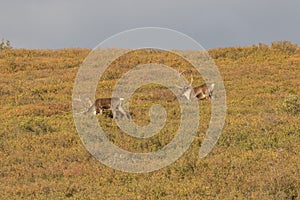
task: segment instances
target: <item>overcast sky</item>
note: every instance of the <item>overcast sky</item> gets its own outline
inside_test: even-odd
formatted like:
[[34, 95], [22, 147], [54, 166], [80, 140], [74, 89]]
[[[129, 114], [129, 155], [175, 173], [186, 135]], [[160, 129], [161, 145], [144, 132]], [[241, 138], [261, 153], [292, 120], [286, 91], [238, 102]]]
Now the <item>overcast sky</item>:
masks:
[[205, 48], [210, 48], [230, 46], [242, 46], [256, 44], [260, 42], [268, 44], [273, 41], [282, 40], [287, 40], [300, 45], [300, 0], [188, 0], [184, 1], [166, 0], [112, 0], [108, 1], [98, 0], [18, 0], [0, 0], [0, 38], [9, 39], [14, 48], [58, 48], [81, 47], [93, 48], [102, 41], [111, 36], [125, 30], [141, 27], [147, 27], [151, 26], [169, 28], [179, 31], [193, 38]]

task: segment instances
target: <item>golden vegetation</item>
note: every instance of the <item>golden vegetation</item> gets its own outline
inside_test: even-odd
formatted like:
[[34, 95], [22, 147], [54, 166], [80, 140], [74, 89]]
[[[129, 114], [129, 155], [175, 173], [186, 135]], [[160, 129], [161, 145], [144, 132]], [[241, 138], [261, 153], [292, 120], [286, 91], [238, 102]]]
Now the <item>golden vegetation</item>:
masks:
[[[262, 45], [246, 47], [214, 49], [209, 52], [219, 68], [225, 84], [227, 95], [227, 115], [225, 127], [217, 145], [209, 155], [203, 159], [198, 159], [198, 152], [210, 115], [209, 103], [205, 101], [199, 103], [201, 110], [201, 122], [197, 137], [187, 152], [177, 161], [168, 167], [154, 172], [142, 174], [128, 174], [111, 169], [100, 163], [88, 153], [78, 136], [73, 122], [71, 102], [73, 83], [80, 64], [91, 50], [84, 49], [43, 50], [7, 49], [0, 51], [0, 103], [1, 107], [0, 120], [0, 199], [55, 199], [59, 198], [88, 199], [300, 199], [300, 105], [299, 101], [300, 95], [299, 85], [300, 81], [300, 52], [299, 47], [288, 42], [274, 42], [271, 46]], [[110, 90], [120, 76], [134, 66], [141, 63], [157, 62], [179, 69], [188, 69], [189, 65], [171, 54], [148, 50], [135, 52], [116, 60], [105, 73], [99, 85], [96, 96], [105, 97], [110, 95]], [[170, 120], [159, 134], [144, 141], [135, 139], [121, 133], [114, 123], [103, 123], [113, 121], [108, 115], [99, 116], [99, 121], [109, 133], [110, 140], [125, 149], [137, 152], [148, 152], [157, 150], [169, 142], [177, 128]], [[176, 119], [178, 103], [160, 97], [168, 91], [166, 88], [155, 85], [145, 86], [138, 90], [130, 101], [134, 121], [139, 124], [146, 124], [149, 119], [147, 115], [151, 100], [167, 107], [168, 119]], [[197, 59], [198, 53], [191, 51], [186, 53], [193, 59]], [[201, 77], [196, 77], [193, 84], [197, 85], [203, 82]], [[172, 94], [168, 93], [167, 97], [171, 98]]]

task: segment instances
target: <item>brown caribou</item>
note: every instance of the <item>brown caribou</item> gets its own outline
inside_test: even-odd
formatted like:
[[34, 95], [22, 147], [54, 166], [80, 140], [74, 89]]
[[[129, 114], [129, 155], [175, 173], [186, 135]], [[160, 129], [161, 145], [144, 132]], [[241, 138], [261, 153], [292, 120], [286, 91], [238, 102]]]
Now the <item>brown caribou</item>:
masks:
[[[96, 99], [94, 103], [88, 98], [89, 108], [87, 108], [87, 110], [80, 113], [80, 114], [84, 114], [89, 112], [93, 112], [94, 115], [100, 114], [101, 116], [104, 110], [111, 110], [112, 112], [113, 117], [114, 119], [117, 115], [117, 112], [121, 113], [121, 115], [127, 117], [125, 118], [130, 119], [130, 115], [126, 112], [124, 110], [122, 106], [122, 101], [125, 99], [123, 98], [114, 97], [110, 98], [100, 98]], [[80, 99], [79, 101], [81, 101]]]
[[211, 100], [212, 98], [215, 85], [214, 83], [210, 84], [203, 84], [199, 86], [192, 88], [193, 77], [191, 74], [191, 81], [189, 85], [184, 87], [176, 86], [181, 89], [182, 89], [181, 96], [184, 96], [188, 101], [195, 99], [200, 100], [204, 100], [206, 99]]

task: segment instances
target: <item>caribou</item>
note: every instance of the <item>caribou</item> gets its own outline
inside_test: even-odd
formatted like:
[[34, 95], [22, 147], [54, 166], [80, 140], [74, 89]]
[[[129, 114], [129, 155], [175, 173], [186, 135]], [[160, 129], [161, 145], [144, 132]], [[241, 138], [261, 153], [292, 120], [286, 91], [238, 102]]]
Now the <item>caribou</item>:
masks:
[[184, 87], [176, 86], [181, 89], [182, 89], [181, 96], [185, 97], [188, 101], [196, 99], [199, 100], [211, 100], [213, 96], [213, 93], [215, 85], [214, 83], [210, 84], [203, 84], [199, 86], [192, 88], [193, 77], [191, 74], [191, 80], [189, 85]]
[[125, 111], [122, 106], [122, 102], [124, 99], [125, 98], [113, 97], [111, 98], [100, 98], [96, 99], [94, 103], [88, 98], [87, 101], [88, 99], [89, 106], [86, 111], [81, 112], [80, 114], [85, 114], [91, 112], [95, 115], [99, 114], [102, 115], [104, 110], [111, 110], [112, 112], [113, 118], [116, 118], [117, 116], [117, 112], [120, 113], [121, 113], [122, 117], [124, 116], [128, 119], [130, 119], [130, 117], [129, 113], [125, 112]]
[[[189, 86], [187, 86], [183, 87], [182, 96], [183, 96], [188, 100], [192, 100], [196, 98], [198, 100], [204, 100], [206, 99], [211, 100], [212, 98], [214, 88], [215, 84], [214, 83], [212, 84], [205, 84], [192, 88]], [[194, 93], [192, 92], [193, 90], [194, 92]]]

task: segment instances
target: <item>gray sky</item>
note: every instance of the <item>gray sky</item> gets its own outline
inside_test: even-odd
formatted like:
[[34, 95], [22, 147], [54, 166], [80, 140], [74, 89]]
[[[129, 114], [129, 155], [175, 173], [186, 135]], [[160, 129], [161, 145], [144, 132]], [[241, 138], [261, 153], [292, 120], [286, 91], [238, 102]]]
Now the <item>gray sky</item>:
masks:
[[102, 41], [111, 36], [125, 30], [140, 27], [151, 26], [169, 28], [179, 31], [193, 38], [205, 48], [210, 48], [230, 46], [242, 46], [256, 44], [260, 42], [268, 44], [273, 41], [280, 40], [289, 40], [294, 43], [300, 44], [300, 0], [294, 0], [189, 0], [185, 1], [157, 0], [112, 0], [108, 1], [98, 0], [28, 0], [24, 1], [10, 0], [0, 0], [0, 38], [9, 39], [15, 48], [57, 48], [80, 47], [93, 48]]

